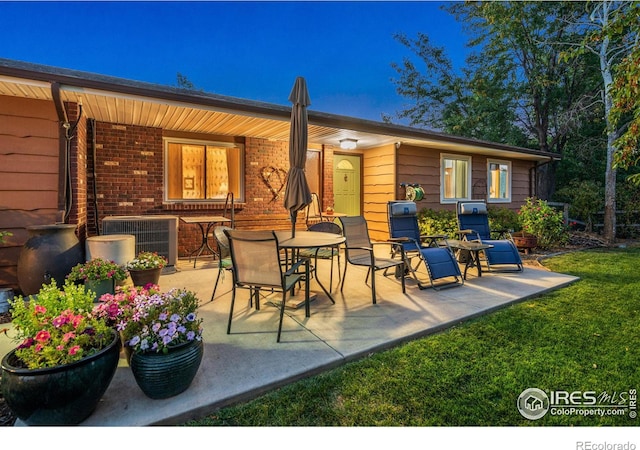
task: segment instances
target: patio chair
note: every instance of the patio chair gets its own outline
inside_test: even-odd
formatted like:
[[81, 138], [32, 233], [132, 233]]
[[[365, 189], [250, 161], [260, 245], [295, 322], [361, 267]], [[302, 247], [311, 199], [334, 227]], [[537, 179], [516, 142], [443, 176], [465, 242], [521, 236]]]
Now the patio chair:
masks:
[[313, 224], [318, 223], [323, 221], [322, 210], [317, 193], [312, 193], [311, 196], [312, 200], [310, 204], [306, 208], [306, 223], [308, 227]]
[[[282, 302], [280, 306], [280, 317], [276, 342], [280, 342], [284, 311], [288, 292], [293, 290], [296, 284], [301, 281], [305, 281], [305, 311], [306, 317], [310, 317], [309, 304], [309, 261], [306, 257], [299, 259], [284, 271], [285, 266], [280, 259], [280, 251], [276, 234], [272, 231], [252, 231], [227, 229], [224, 232], [228, 239], [233, 268], [233, 289], [227, 331], [230, 335], [236, 294], [238, 289], [246, 289], [250, 290], [251, 306], [255, 300], [256, 310], [260, 310], [260, 290], [264, 288], [272, 291], [280, 291], [282, 295]], [[304, 272], [299, 271], [304, 265]]]
[[210, 302], [214, 300], [215, 295], [220, 279], [224, 277], [224, 271], [231, 271], [233, 268], [232, 262], [230, 254], [229, 241], [224, 231], [232, 229], [231, 227], [223, 226], [218, 226], [214, 228], [214, 233], [213, 233], [219, 254], [219, 258], [218, 271], [214, 288], [210, 301]]
[[[362, 216], [339, 217], [345, 239], [345, 253], [346, 259], [345, 268], [342, 276], [341, 287], [342, 292], [345, 283], [347, 267], [350, 264], [358, 266], [363, 266], [368, 268], [367, 275], [365, 282], [366, 283], [371, 275], [372, 302], [376, 305], [375, 271], [384, 270], [384, 275], [387, 276], [388, 269], [393, 268], [401, 281], [402, 288], [402, 292], [406, 293], [404, 272], [405, 270], [404, 256], [400, 259], [386, 258], [375, 257], [374, 246], [380, 244], [391, 246], [398, 246], [399, 244], [391, 242], [380, 242], [372, 243], [369, 237], [368, 229], [366, 221]], [[399, 251], [404, 252], [400, 246]]]
[[[340, 253], [339, 248], [310, 248], [308, 249], [302, 249], [299, 251], [299, 255], [305, 257], [314, 259], [314, 266], [317, 270], [317, 260], [320, 259], [331, 260], [331, 266], [329, 292], [332, 292], [332, 285], [334, 266], [333, 261], [337, 256], [338, 264], [338, 270], [339, 282], [341, 279], [341, 274]], [[314, 231], [332, 233], [342, 235], [342, 229], [337, 223], [331, 222], [319, 222], [308, 227], [308, 231]]]
[[[398, 243], [402, 248], [405, 259], [405, 265], [408, 273], [415, 281], [420, 289], [431, 287], [437, 290], [442, 288], [460, 286], [464, 284], [464, 280], [461, 274], [460, 268], [445, 236], [441, 235], [421, 235], [418, 222], [416, 203], [411, 201], [389, 201], [388, 206], [388, 213], [390, 240]], [[423, 263], [429, 279], [429, 284], [425, 283], [418, 273]], [[400, 256], [400, 252], [396, 251], [392, 253], [392, 257]], [[412, 265], [412, 259], [417, 258], [416, 264]]]
[[484, 200], [471, 200], [469, 201], [458, 201], [457, 206], [457, 216], [459, 231], [462, 240], [481, 242], [493, 247], [483, 250], [488, 271], [521, 272], [524, 268], [521, 258], [508, 230], [490, 230], [487, 206]]

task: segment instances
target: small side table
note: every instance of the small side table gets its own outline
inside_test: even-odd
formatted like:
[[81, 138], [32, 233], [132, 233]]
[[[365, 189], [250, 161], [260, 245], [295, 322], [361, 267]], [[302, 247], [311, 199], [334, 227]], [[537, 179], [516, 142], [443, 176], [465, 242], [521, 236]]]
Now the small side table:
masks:
[[470, 267], [476, 267], [478, 277], [482, 277], [482, 271], [479, 254], [480, 252], [489, 248], [493, 248], [493, 245], [487, 244], [480, 242], [457, 240], [449, 240], [449, 246], [460, 251], [468, 252], [469, 257], [466, 260], [463, 277], [466, 281], [467, 276], [467, 272]]
[[209, 243], [208, 237], [213, 227], [217, 224], [230, 223], [231, 219], [221, 216], [185, 216], [180, 218], [181, 221], [188, 224], [197, 224], [200, 229], [202, 237], [201, 245], [190, 253], [189, 260], [195, 254], [194, 263], [194, 268], [196, 267], [197, 259], [206, 248], [214, 257], [219, 256], [218, 252], [211, 247]]

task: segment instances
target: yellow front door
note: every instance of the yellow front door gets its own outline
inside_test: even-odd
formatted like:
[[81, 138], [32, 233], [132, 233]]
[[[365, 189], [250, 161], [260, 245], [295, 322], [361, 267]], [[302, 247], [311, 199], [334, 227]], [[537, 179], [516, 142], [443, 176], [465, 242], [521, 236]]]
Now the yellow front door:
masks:
[[360, 168], [361, 167], [360, 156], [335, 155], [334, 160], [334, 208], [336, 212], [343, 213], [352, 216], [356, 216], [361, 215], [360, 204], [361, 195]]

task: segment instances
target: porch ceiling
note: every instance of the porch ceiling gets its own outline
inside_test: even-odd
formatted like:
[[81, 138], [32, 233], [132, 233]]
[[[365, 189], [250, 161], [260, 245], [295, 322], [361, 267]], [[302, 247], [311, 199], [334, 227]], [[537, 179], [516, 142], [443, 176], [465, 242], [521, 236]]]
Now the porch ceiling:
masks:
[[[52, 101], [51, 80], [60, 83], [61, 98], [65, 101], [82, 103], [84, 116], [100, 121], [162, 128], [167, 130], [235, 136], [245, 136], [276, 140], [289, 140], [290, 107], [263, 103], [167, 87], [116, 79], [108, 77], [88, 79], [78, 78], [73, 71], [72, 76], [56, 73], [52, 76], [32, 77], [28, 78], [4, 75], [0, 64], [0, 95]], [[558, 156], [531, 150], [446, 135], [419, 129], [317, 112], [309, 110], [309, 144], [311, 148], [327, 145], [338, 147], [340, 140], [346, 138], [357, 139], [359, 150], [399, 143], [448, 151], [479, 153], [490, 156], [542, 161]]]

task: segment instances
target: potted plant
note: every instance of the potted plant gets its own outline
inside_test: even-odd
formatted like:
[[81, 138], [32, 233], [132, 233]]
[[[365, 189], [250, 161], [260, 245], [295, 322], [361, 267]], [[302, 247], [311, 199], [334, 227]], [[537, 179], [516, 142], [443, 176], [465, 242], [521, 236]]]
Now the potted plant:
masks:
[[127, 273], [125, 269], [113, 261], [108, 261], [101, 258], [96, 258], [87, 262], [78, 264], [72, 268], [70, 273], [67, 275], [67, 279], [73, 282], [82, 282], [86, 288], [94, 293], [94, 301], [100, 298], [100, 296], [106, 293], [114, 293], [116, 281], [121, 281], [127, 278]]
[[174, 396], [187, 389], [195, 376], [201, 362], [203, 353], [202, 330], [202, 319], [197, 318], [198, 299], [193, 292], [182, 289], [172, 289], [165, 293], [160, 293], [158, 285], [149, 285], [145, 287], [135, 286], [127, 288], [119, 287], [114, 295], [107, 294], [101, 298], [101, 302], [93, 308], [96, 315], [104, 318], [116, 327], [120, 333], [130, 366], [137, 384], [148, 397], [156, 399]]
[[60, 290], [53, 279], [50, 284], [44, 284], [38, 294], [27, 301], [20, 295], [11, 302], [14, 327], [17, 333], [14, 340], [21, 343], [2, 358], [1, 392], [7, 404], [17, 417], [29, 425], [68, 425], [80, 423], [91, 414], [109, 385], [118, 365], [120, 346], [119, 334], [107, 324], [105, 319], [93, 314], [93, 297], [84, 287], [67, 281]]
[[145, 286], [148, 284], [158, 285], [160, 275], [162, 270], [168, 263], [167, 259], [155, 252], [140, 252], [137, 257], [127, 263], [126, 267], [130, 274], [134, 285], [137, 286]]

